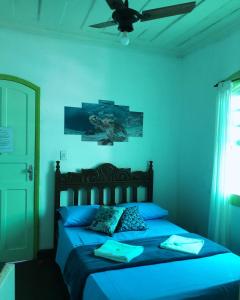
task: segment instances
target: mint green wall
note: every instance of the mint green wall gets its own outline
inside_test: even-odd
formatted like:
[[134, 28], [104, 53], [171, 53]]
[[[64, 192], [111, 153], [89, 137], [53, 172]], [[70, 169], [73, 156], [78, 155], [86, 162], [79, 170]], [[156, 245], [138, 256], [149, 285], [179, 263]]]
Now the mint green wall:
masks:
[[[138, 51], [126, 48], [113, 49], [95, 46], [81, 42], [67, 41], [0, 29], [0, 73], [6, 73], [27, 79], [41, 87], [41, 127], [40, 170], [40, 248], [48, 248], [52, 246], [53, 204], [53, 162], [59, 158], [59, 150], [67, 150], [68, 160], [62, 163], [62, 169], [66, 171], [84, 167], [92, 167], [99, 163], [110, 162], [122, 167], [131, 167], [136, 170], [145, 169], [148, 160], [154, 160], [155, 180], [154, 197], [156, 202], [169, 209], [174, 220], [176, 216], [177, 180], [176, 160], [177, 156], [177, 104], [180, 98], [180, 60]], [[93, 142], [81, 142], [81, 137], [64, 135], [64, 105], [80, 107], [82, 102], [88, 102], [97, 103], [98, 99], [112, 100], [121, 105], [129, 105], [132, 111], [144, 111], [144, 138], [132, 138], [126, 143], [116, 143], [113, 147], [99, 146]]]
[[[40, 248], [51, 248], [52, 240], [53, 191], [53, 163], [59, 156], [59, 150], [67, 150], [68, 161], [62, 162], [62, 169], [67, 171], [83, 167], [91, 167], [103, 162], [111, 162], [121, 167], [130, 166], [134, 169], [145, 169], [147, 160], [153, 160], [155, 173], [154, 194], [155, 201], [170, 210], [171, 218], [191, 230], [206, 234], [208, 223], [213, 156], [216, 97], [216, 89], [212, 88], [216, 82], [227, 77], [240, 69], [239, 52], [240, 37], [239, 33], [199, 51], [181, 60], [134, 50], [130, 48], [107, 48], [81, 42], [67, 41], [0, 29], [0, 72], [25, 78], [41, 87], [41, 114], [40, 207]], [[96, 103], [98, 99], [112, 100], [121, 105], [129, 105], [131, 110], [144, 112], [144, 138], [130, 138], [129, 143], [117, 143], [112, 147], [101, 147], [93, 142], [81, 142], [80, 136], [68, 136], [63, 134], [63, 106], [81, 106], [81, 102], [89, 102]], [[237, 230], [240, 211], [239, 207], [232, 207], [232, 233], [231, 237], [232, 249], [239, 252], [240, 240]]]
[[[239, 50], [240, 40], [240, 32], [234, 34], [228, 38], [207, 47], [185, 58], [183, 63], [184, 85], [184, 95], [179, 115], [180, 133], [179, 178], [179, 193], [178, 210], [179, 214], [178, 219], [181, 225], [185, 226], [189, 229], [195, 231], [205, 234], [207, 233], [209, 209], [214, 147], [215, 115], [216, 103], [216, 88], [212, 87], [218, 81], [226, 78], [235, 72], [240, 70]], [[239, 222], [240, 214], [240, 208], [232, 206], [232, 215], [231, 246], [234, 251], [240, 252]]]
[[[212, 88], [216, 82], [227, 77], [240, 69], [240, 62], [238, 58], [240, 37], [239, 33], [199, 51], [181, 60], [135, 50], [128, 48], [111, 49], [81, 42], [67, 41], [0, 29], [0, 72], [27, 79], [41, 87], [41, 114], [40, 207], [40, 248], [51, 248], [52, 240], [53, 191], [53, 163], [59, 156], [59, 150], [67, 150], [68, 161], [62, 162], [62, 169], [67, 171], [83, 167], [91, 167], [103, 162], [111, 162], [121, 167], [130, 166], [134, 169], [145, 169], [147, 160], [153, 160], [155, 173], [154, 200], [170, 210], [171, 218], [191, 230], [206, 234], [208, 222], [213, 156], [216, 97], [216, 89]], [[144, 138], [130, 138], [129, 143], [117, 143], [112, 147], [101, 147], [93, 142], [81, 142], [80, 136], [68, 136], [63, 134], [63, 109], [65, 105], [81, 107], [81, 102], [89, 102], [96, 103], [98, 99], [112, 100], [121, 105], [129, 105], [131, 110], [144, 112]], [[237, 232], [240, 209], [232, 206], [232, 232], [231, 241], [233, 250], [239, 251], [240, 239]]]

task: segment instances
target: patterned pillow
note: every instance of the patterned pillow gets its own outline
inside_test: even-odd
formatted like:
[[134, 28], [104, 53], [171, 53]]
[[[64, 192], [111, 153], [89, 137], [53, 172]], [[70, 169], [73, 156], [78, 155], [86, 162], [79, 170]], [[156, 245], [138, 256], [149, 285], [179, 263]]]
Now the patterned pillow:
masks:
[[127, 207], [122, 216], [119, 222], [117, 229], [118, 232], [129, 231], [140, 231], [145, 230], [148, 228], [144, 221], [143, 217], [140, 215], [139, 210], [137, 206], [133, 206], [131, 207]]
[[86, 227], [89, 229], [94, 231], [98, 231], [103, 232], [109, 235], [113, 235], [113, 234], [122, 215], [125, 209], [126, 208], [118, 207], [102, 206], [100, 207], [99, 207], [98, 211], [95, 217], [90, 226]]

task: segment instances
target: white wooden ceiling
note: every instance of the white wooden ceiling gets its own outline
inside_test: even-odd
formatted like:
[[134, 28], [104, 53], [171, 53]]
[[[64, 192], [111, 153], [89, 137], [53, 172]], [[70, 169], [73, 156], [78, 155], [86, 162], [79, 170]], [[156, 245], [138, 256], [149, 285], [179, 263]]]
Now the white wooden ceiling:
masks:
[[[240, 27], [240, 0], [196, 0], [197, 6], [191, 13], [147, 22], [139, 22], [134, 24], [135, 29], [130, 35], [131, 43], [130, 47], [139, 47], [146, 49], [172, 54], [178, 56], [183, 56], [205, 45], [223, 37]], [[48, 34], [53, 34], [91, 40], [122, 47], [119, 42], [119, 33], [116, 26], [105, 29], [97, 29], [89, 27], [89, 25], [111, 20], [111, 10], [104, 0], [0, 0], [0, 26]], [[188, 2], [193, 0], [129, 0], [130, 6], [139, 11], [160, 7]]]

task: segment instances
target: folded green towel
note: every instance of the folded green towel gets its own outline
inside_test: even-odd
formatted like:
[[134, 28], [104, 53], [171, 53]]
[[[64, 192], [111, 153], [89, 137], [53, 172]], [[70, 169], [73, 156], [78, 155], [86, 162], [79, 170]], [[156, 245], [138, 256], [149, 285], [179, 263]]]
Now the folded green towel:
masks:
[[198, 254], [202, 248], [204, 244], [204, 240], [200, 239], [191, 238], [175, 235], [171, 235], [169, 238], [160, 244], [160, 247], [167, 249], [179, 251], [192, 254]]
[[140, 246], [135, 246], [122, 243], [112, 240], [107, 240], [104, 244], [97, 249], [94, 250], [94, 254], [97, 256], [120, 262], [128, 262], [132, 260], [134, 258], [138, 256], [144, 251], [144, 247]]

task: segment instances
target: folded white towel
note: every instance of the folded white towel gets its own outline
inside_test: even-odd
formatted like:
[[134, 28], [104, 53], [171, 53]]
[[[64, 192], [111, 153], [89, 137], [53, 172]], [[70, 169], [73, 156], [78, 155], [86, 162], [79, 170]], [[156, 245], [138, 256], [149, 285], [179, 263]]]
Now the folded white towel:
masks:
[[202, 248], [204, 244], [204, 240], [185, 237], [177, 235], [171, 235], [169, 238], [160, 244], [160, 247], [173, 250], [179, 251], [192, 254], [198, 254]]
[[140, 246], [135, 246], [122, 243], [112, 240], [107, 240], [104, 244], [97, 249], [94, 250], [94, 254], [97, 256], [103, 257], [112, 260], [122, 262], [128, 262], [134, 258], [138, 256], [144, 251], [144, 247]]

